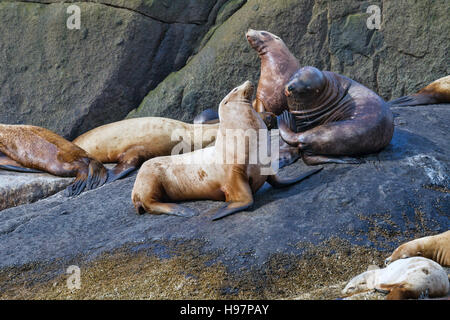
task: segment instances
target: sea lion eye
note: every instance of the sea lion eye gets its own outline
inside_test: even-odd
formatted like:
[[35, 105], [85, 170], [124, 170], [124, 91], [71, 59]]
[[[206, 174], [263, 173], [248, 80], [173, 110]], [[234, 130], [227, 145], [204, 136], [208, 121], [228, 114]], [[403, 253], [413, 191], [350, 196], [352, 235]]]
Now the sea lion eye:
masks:
[[268, 33], [264, 32], [261, 32], [261, 35], [264, 36], [268, 36]]

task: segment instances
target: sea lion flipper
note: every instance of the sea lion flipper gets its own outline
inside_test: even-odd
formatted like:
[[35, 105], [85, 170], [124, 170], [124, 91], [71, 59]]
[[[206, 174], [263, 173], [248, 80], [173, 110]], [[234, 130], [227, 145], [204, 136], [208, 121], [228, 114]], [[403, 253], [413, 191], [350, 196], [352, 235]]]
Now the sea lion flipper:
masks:
[[78, 195], [85, 189], [86, 185], [86, 178], [78, 177], [77, 177], [74, 182], [65, 189], [64, 195], [67, 197], [77, 196]]
[[212, 220], [214, 221], [218, 220], [235, 213], [247, 209], [253, 205], [253, 201], [244, 201], [240, 202], [230, 202], [220, 209], [217, 212], [213, 217]]
[[303, 156], [303, 161], [308, 165], [317, 165], [330, 163], [343, 164], [360, 164], [365, 163], [365, 160], [351, 157], [332, 157], [316, 155], [309, 155], [304, 153]]
[[89, 164], [88, 172], [88, 176], [86, 182], [86, 188], [87, 190], [91, 190], [99, 187], [106, 183], [106, 182], [108, 178], [108, 172], [104, 166], [99, 162], [94, 160], [91, 160]]
[[152, 158], [152, 154], [143, 146], [138, 145], [132, 147], [128, 149], [119, 156], [118, 163], [113, 169], [109, 170], [107, 183], [113, 182], [113, 181], [124, 178], [130, 173], [138, 169], [145, 160]]
[[16, 166], [10, 165], [0, 165], [0, 169], [3, 170], [18, 172], [29, 173], [45, 173], [44, 171], [40, 171], [40, 170], [23, 167]]
[[315, 169], [302, 174], [296, 177], [292, 178], [282, 178], [276, 175], [273, 175], [269, 176], [267, 182], [272, 186], [275, 188], [281, 188], [286, 187], [299, 182], [319, 172], [324, 168], [322, 167]]
[[145, 205], [140, 201], [134, 202], [136, 210], [138, 214], [142, 214], [146, 212], [153, 214], [165, 214], [188, 218], [197, 215], [197, 212], [187, 207], [180, 205], [172, 203], [164, 203], [156, 201], [151, 202]]
[[210, 108], [203, 111], [195, 117], [193, 123], [196, 124], [209, 124], [218, 123], [219, 121], [219, 117], [218, 112]]
[[278, 127], [282, 140], [292, 146], [297, 146], [301, 143], [300, 142], [296, 133], [295, 130], [292, 130], [294, 124], [290, 121], [290, 116], [288, 112], [284, 112], [279, 116], [277, 117]]
[[433, 99], [433, 97], [428, 95], [416, 94], [414, 95], [410, 95], [401, 97], [388, 102], [389, 105], [393, 107], [418, 106], [416, 105], [432, 104], [437, 103], [436, 99]]

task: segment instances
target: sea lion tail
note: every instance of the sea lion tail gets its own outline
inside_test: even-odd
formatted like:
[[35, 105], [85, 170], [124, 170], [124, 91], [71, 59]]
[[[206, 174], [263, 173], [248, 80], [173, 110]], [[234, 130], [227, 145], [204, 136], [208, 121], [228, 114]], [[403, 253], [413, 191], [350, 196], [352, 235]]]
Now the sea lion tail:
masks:
[[417, 95], [413, 95], [405, 96], [398, 98], [388, 102], [389, 105], [395, 107], [413, 106], [438, 103], [437, 102], [433, 97], [432, 97], [428, 95], [418, 94]]

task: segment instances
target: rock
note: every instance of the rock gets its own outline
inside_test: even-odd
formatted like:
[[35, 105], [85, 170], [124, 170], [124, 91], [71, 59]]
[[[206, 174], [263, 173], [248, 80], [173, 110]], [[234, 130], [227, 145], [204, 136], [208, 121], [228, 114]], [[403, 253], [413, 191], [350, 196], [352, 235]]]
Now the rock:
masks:
[[[170, 75], [145, 97], [138, 108], [129, 113], [128, 117], [152, 116], [164, 116], [189, 121], [198, 113], [207, 108], [215, 108], [230, 89], [248, 79], [256, 83], [259, 77], [259, 58], [247, 43], [244, 35], [248, 28], [267, 30], [280, 36], [298, 59], [302, 66], [309, 65], [343, 74], [371, 88], [387, 100], [411, 93], [437, 79], [449, 74], [447, 54], [450, 44], [447, 33], [442, 31], [450, 28], [450, 23], [446, 14], [450, 6], [448, 0], [428, 1], [412, 4], [408, 1], [313, 1], [305, 0], [271, 1], [249, 0], [222, 24], [213, 26], [203, 40], [198, 53], [192, 57], [184, 68]], [[381, 10], [381, 30], [368, 29], [366, 23], [371, 14], [366, 12], [369, 5], [378, 5]]]
[[0, 170], [0, 210], [28, 203], [31, 203], [54, 194], [60, 191], [70, 184], [73, 180], [73, 178], [66, 178], [58, 177], [48, 174], [35, 174], [11, 172], [2, 170]]
[[[273, 189], [267, 184], [256, 194], [254, 208], [215, 222], [210, 219], [222, 203], [211, 201], [186, 202], [186, 206], [198, 211], [198, 215], [188, 219], [172, 216], [136, 215], [130, 197], [136, 174], [73, 198], [65, 198], [59, 193], [41, 201], [0, 211], [0, 293], [0, 297], [93, 298], [255, 298], [338, 298], [344, 282], [367, 269], [368, 265], [382, 265], [384, 259], [400, 244], [409, 240], [446, 231], [450, 222], [450, 186], [449, 175], [450, 153], [447, 136], [450, 124], [450, 104], [433, 106], [393, 108], [396, 117], [404, 122], [396, 127], [392, 143], [380, 153], [364, 157], [365, 163], [358, 165], [326, 165], [324, 170], [301, 183], [285, 189]], [[80, 265], [84, 289], [71, 294], [65, 286], [65, 269], [71, 264]], [[309, 169], [301, 161], [282, 169], [282, 176]], [[25, 283], [29, 284], [27, 292], [20, 290]], [[318, 290], [330, 286], [330, 291]]]
[[71, 140], [80, 134], [99, 125], [123, 119], [131, 110], [137, 107], [145, 95], [171, 72], [180, 69], [185, 63], [197, 43], [215, 21], [215, 16], [225, 0], [211, 1], [205, 0], [189, 1], [111, 1], [77, 2], [81, 12], [81, 29], [68, 30], [66, 22], [70, 15], [66, 11], [70, 4], [59, 1], [26, 2], [18, 1], [0, 2], [0, 28], [3, 32], [0, 47], [0, 122], [9, 124], [24, 123], [46, 127]]

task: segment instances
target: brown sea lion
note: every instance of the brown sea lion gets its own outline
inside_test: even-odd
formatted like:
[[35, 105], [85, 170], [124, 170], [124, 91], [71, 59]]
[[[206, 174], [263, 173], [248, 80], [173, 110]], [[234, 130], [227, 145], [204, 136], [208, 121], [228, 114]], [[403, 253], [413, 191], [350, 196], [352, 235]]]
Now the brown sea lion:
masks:
[[26, 172], [47, 172], [56, 176], [71, 177], [76, 176], [74, 183], [67, 187], [65, 192], [67, 196], [79, 195], [83, 190], [88, 190], [96, 188], [102, 185], [107, 181], [108, 175], [107, 169], [99, 162], [93, 158], [84, 150], [53, 132], [49, 130], [39, 127], [27, 125], [0, 125], [0, 152], [3, 154], [0, 159], [0, 163], [4, 169]]
[[299, 62], [289, 50], [283, 41], [277, 36], [267, 31], [260, 31], [249, 29], [245, 35], [250, 45], [258, 54], [261, 61], [260, 76], [256, 93], [256, 97], [252, 104], [257, 112], [270, 112], [276, 115], [280, 115], [283, 111], [288, 109], [286, 96], [284, 94], [284, 86], [290, 78], [300, 67]]
[[450, 75], [439, 79], [433, 82], [427, 86], [421, 89], [417, 93], [410, 95], [401, 97], [394, 100], [387, 102], [392, 106], [410, 106], [430, 104], [446, 103], [450, 103]]
[[144, 117], [140, 118], [128, 119], [104, 125], [91, 130], [76, 138], [73, 143], [85, 150], [92, 156], [103, 163], [118, 163], [115, 167], [111, 169], [108, 181], [109, 182], [122, 178], [139, 167], [142, 163], [151, 158], [159, 156], [169, 156], [177, 145], [184, 144], [179, 151], [186, 152], [190, 152], [195, 148], [203, 148], [214, 142], [219, 125], [217, 124], [205, 125], [195, 125], [167, 118], [153, 117]]
[[375, 290], [387, 293], [387, 300], [413, 299], [417, 299], [421, 297], [441, 297], [447, 295], [449, 288], [449, 283], [447, 274], [441, 266], [432, 260], [420, 257], [415, 257], [396, 261], [383, 269], [378, 269], [367, 271], [353, 278], [341, 292], [345, 295], [350, 296], [360, 292]]
[[[253, 195], [266, 181], [274, 187], [284, 187], [300, 181], [321, 170], [320, 168], [294, 178], [285, 180], [280, 178], [271, 171], [265, 176], [262, 168], [264, 164], [258, 155], [265, 142], [267, 148], [267, 140], [259, 139], [256, 143], [251, 137], [252, 133], [256, 137], [262, 134], [268, 136], [267, 127], [252, 107], [250, 101], [254, 89], [252, 83], [248, 81], [233, 90], [222, 100], [219, 107], [220, 124], [215, 146], [180, 155], [154, 158], [145, 162], [139, 171], [132, 192], [132, 201], [138, 213], [169, 214], [184, 216], [194, 216], [194, 211], [184, 206], [162, 201], [179, 201], [199, 199], [207, 199], [221, 201], [228, 201], [226, 205], [218, 211], [213, 220], [219, 219], [250, 207], [253, 203]], [[235, 141], [240, 137], [245, 140], [240, 143]]]
[[378, 152], [389, 144], [392, 138], [394, 129], [393, 115], [385, 101], [371, 90], [360, 84], [344, 76], [329, 71], [321, 71], [316, 68], [308, 66], [300, 69], [295, 73], [285, 87], [285, 93], [288, 98], [289, 112], [295, 117], [297, 133], [289, 129], [286, 123], [290, 121], [288, 117], [283, 117], [279, 123], [280, 135], [288, 144], [299, 147], [304, 161], [310, 165], [326, 163], [361, 163], [357, 159], [348, 157]]
[[437, 235], [424, 237], [410, 241], [401, 245], [396, 249], [394, 251], [391, 256], [386, 259], [385, 263], [388, 264], [399, 259], [407, 258], [415, 256], [421, 256], [435, 261], [441, 265], [446, 267], [450, 267], [450, 230]]

